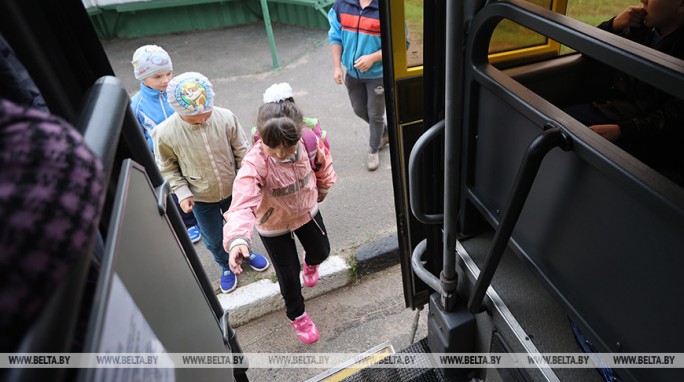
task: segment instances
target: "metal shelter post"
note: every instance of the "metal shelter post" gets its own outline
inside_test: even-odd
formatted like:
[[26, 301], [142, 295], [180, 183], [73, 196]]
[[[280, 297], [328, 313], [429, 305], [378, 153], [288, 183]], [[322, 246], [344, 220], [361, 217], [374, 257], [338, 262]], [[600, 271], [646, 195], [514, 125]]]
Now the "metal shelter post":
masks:
[[267, 0], [260, 0], [264, 22], [265, 27], [270, 48], [273, 62], [273, 69], [276, 70], [281, 68], [278, 59], [272, 27], [271, 22], [270, 15], [268, 7]]

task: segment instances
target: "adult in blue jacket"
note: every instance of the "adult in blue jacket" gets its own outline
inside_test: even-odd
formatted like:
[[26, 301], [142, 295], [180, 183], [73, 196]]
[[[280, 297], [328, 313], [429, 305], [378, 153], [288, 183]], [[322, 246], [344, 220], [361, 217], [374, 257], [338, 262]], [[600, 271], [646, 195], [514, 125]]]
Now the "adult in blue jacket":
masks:
[[[367, 167], [369, 171], [375, 171], [379, 166], [379, 157], [378, 152], [386, 142], [385, 112], [380, 22], [378, 0], [337, 0], [329, 11], [328, 16], [330, 25], [329, 38], [331, 44], [334, 67], [334, 79], [337, 84], [345, 84], [355, 114], [369, 124], [370, 133], [369, 144], [369, 153]], [[346, 69], [346, 75], [343, 76], [342, 64]]]

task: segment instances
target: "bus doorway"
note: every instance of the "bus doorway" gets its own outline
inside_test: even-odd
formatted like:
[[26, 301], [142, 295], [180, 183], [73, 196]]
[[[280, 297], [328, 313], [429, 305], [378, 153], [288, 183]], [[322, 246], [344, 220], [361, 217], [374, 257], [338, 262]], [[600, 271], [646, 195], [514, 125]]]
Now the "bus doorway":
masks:
[[[407, 304], [414, 307], [425, 301], [421, 296], [431, 295], [428, 342], [432, 352], [490, 352], [494, 349], [521, 353], [581, 351], [569, 320], [598, 353], [682, 350], [682, 342], [658, 330], [675, 331], [681, 305], [668, 303], [683, 293], [676, 281], [681, 237], [683, 189], [664, 172], [646, 165], [564, 113], [562, 108], [593, 96], [606, 78], [603, 69], [632, 76], [682, 101], [682, 61], [564, 16], [572, 2], [554, 1], [542, 4], [514, 0], [501, 2], [445, 2], [425, 3], [425, 36], [439, 46], [424, 54], [422, 118], [425, 122], [413, 145], [404, 132], [402, 113], [410, 110], [401, 99], [417, 96], [401, 94], [406, 68], [389, 65], [397, 73], [387, 75], [388, 87], [394, 86], [387, 103], [395, 106], [398, 146], [406, 166], [397, 166], [395, 177], [398, 217], [406, 245], [401, 251]], [[404, 12], [401, 2], [387, 4], [387, 41], [392, 59], [403, 56]], [[674, 379], [677, 370], [621, 368], [615, 372], [621, 380]], [[577, 370], [541, 367], [524, 372], [534, 380], [586, 380]], [[430, 63], [427, 58], [437, 56], [444, 51], [445, 59]], [[514, 378], [508, 370], [497, 370], [505, 379]], [[657, 306], [667, 306], [668, 314], [657, 314]], [[457, 378], [466, 377], [458, 372], [441, 370]], [[489, 378], [489, 372], [479, 370], [479, 378]], [[631, 314], [636, 303], [643, 315]], [[437, 104], [430, 100], [445, 95]], [[439, 36], [429, 34], [434, 27]]]

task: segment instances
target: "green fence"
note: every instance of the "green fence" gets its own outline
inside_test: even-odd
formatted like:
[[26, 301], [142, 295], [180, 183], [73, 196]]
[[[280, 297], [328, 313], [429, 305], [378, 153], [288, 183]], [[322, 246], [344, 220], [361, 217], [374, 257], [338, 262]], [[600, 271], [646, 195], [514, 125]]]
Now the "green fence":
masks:
[[[129, 3], [125, 3], [89, 8], [88, 12], [100, 39], [128, 38], [235, 26], [266, 20], [260, 0], [152, 0]], [[334, 0], [265, 0], [270, 16], [270, 21], [302, 27], [328, 29], [326, 14]]]

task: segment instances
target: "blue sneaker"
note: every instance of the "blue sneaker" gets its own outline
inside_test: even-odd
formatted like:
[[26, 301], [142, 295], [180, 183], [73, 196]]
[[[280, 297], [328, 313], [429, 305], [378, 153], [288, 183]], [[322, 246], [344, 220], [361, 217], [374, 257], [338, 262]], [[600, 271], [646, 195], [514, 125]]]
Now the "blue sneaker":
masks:
[[250, 257], [244, 260], [251, 266], [251, 268], [258, 272], [265, 271], [270, 265], [268, 259], [262, 255], [252, 252], [251, 251]]
[[201, 233], [199, 227], [195, 225], [188, 228], [187, 229], [188, 234], [193, 244], [199, 241], [201, 237]]
[[237, 278], [234, 273], [229, 270], [225, 270], [222, 275], [220, 281], [220, 288], [223, 293], [228, 293], [236, 289], [237, 285]]

